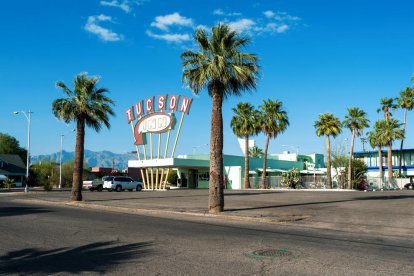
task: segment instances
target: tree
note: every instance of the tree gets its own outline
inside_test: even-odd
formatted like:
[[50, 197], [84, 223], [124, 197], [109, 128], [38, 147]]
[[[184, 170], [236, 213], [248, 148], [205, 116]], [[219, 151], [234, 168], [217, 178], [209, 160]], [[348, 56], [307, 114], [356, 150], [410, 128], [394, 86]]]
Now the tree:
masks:
[[338, 188], [345, 188], [346, 182], [346, 168], [348, 165], [349, 160], [347, 155], [346, 153], [346, 149], [344, 145], [334, 145], [331, 149], [331, 165], [335, 170], [337, 177], [338, 184]]
[[314, 127], [316, 128], [316, 135], [319, 137], [323, 135], [326, 136], [327, 167], [327, 188], [332, 189], [331, 167], [330, 148], [330, 136], [335, 137], [342, 132], [341, 124], [340, 120], [331, 113], [326, 113], [319, 116], [319, 120], [315, 121]]
[[386, 121], [384, 120], [378, 120], [374, 125], [374, 130], [367, 133], [368, 137], [368, 140], [370, 144], [373, 149], [378, 148], [378, 157], [379, 161], [378, 162], [379, 170], [379, 174], [382, 180], [383, 176], [383, 171], [382, 152], [382, 148], [386, 146], [387, 142], [384, 138], [382, 134], [382, 129], [386, 128], [385, 127]]
[[100, 78], [94, 76], [89, 78], [86, 73], [81, 73], [74, 78], [74, 88], [72, 92], [63, 82], [57, 82], [56, 86], [61, 88], [67, 97], [54, 100], [52, 104], [52, 111], [57, 118], [67, 123], [74, 121], [77, 125], [76, 130], [76, 134], [75, 157], [74, 162], [71, 201], [82, 201], [82, 195], [81, 190], [82, 188], [82, 183], [84, 152], [85, 126], [90, 127], [99, 132], [103, 124], [110, 129], [109, 115], [114, 115], [111, 105], [115, 105], [113, 101], [105, 95], [108, 90], [104, 88], [96, 88]]
[[355, 137], [360, 136], [364, 128], [369, 127], [369, 121], [366, 117], [367, 114], [362, 110], [353, 106], [352, 108], [348, 108], [348, 113], [345, 117], [345, 119], [343, 122], [343, 126], [349, 129], [352, 133], [352, 137], [350, 151], [348, 169], [348, 189], [352, 189], [352, 163], [354, 147]]
[[253, 158], [261, 158], [263, 155], [263, 150], [260, 148], [256, 146], [253, 146], [253, 147], [249, 149], [249, 156]]
[[379, 112], [383, 111], [384, 115], [384, 119], [387, 120], [391, 118], [392, 116], [390, 109], [396, 110], [398, 106], [394, 103], [394, 99], [392, 98], [382, 98], [380, 101], [381, 107], [377, 109], [378, 114]]
[[27, 150], [21, 147], [20, 146], [19, 141], [14, 137], [8, 134], [4, 133], [0, 133], [0, 153], [3, 154], [16, 154], [20, 156], [24, 163], [26, 163], [27, 159]]
[[241, 95], [243, 91], [255, 89], [259, 72], [258, 61], [257, 57], [253, 54], [241, 52], [241, 48], [245, 47], [250, 41], [250, 39], [242, 36], [231, 30], [228, 25], [220, 24], [212, 28], [210, 36], [203, 29], [199, 29], [195, 32], [194, 39], [199, 47], [199, 52], [185, 51], [181, 56], [183, 67], [183, 82], [188, 85], [195, 94], [199, 94], [201, 90], [206, 88], [212, 99], [211, 130], [210, 137], [210, 172], [209, 195], [209, 204], [208, 208], [210, 213], [218, 213], [223, 211], [224, 207], [223, 182], [224, 178], [223, 167], [223, 130], [222, 107], [223, 100], [228, 97], [233, 95], [237, 96]]
[[244, 188], [247, 189], [250, 187], [249, 178], [249, 137], [256, 134], [260, 131], [259, 117], [260, 115], [258, 111], [249, 103], [239, 103], [236, 107], [232, 109], [235, 115], [231, 118], [231, 125], [233, 132], [237, 137], [241, 138], [245, 138], [245, 162], [244, 171], [245, 169], [244, 178]]
[[266, 140], [263, 158], [262, 185], [263, 190], [267, 188], [267, 180], [266, 176], [267, 160], [269, 141], [270, 138], [276, 139], [277, 136], [285, 131], [289, 125], [288, 117], [286, 112], [283, 108], [283, 105], [281, 101], [268, 99], [262, 102], [264, 103], [260, 106], [261, 113], [260, 120], [261, 128], [262, 132], [266, 135]]
[[[400, 92], [400, 97], [396, 98], [397, 103], [400, 108], [404, 109], [403, 129], [405, 133], [406, 125], [407, 111], [411, 111], [414, 107], [414, 88], [408, 87], [407, 86], [405, 90]], [[401, 139], [400, 149], [399, 162], [399, 169], [398, 174], [401, 175], [401, 171], [403, 155], [403, 147], [404, 139]]]
[[392, 144], [395, 140], [399, 140], [404, 139], [404, 131], [401, 127], [402, 125], [398, 120], [391, 118], [381, 125], [384, 127], [380, 130], [381, 135], [386, 142], [386, 144], [388, 147], [388, 154], [387, 158], [388, 164], [387, 163], [388, 169], [388, 178], [393, 178], [392, 159]]
[[[352, 182], [352, 187], [355, 189], [364, 190], [365, 188], [363, 184], [365, 183], [364, 178], [365, 180], [365, 175], [368, 171], [367, 166], [362, 160], [356, 159], [352, 164], [351, 173], [353, 181]], [[349, 168], [350, 167], [346, 168], [346, 172], [348, 175], [349, 171]]]

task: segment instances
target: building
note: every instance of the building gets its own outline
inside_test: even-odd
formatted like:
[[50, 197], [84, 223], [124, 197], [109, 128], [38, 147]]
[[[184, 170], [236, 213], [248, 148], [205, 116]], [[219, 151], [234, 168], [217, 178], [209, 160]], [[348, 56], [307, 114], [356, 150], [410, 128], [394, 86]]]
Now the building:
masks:
[[16, 186], [19, 187], [23, 185], [25, 176], [26, 174], [26, 167], [19, 155], [13, 154], [0, 154], [0, 181], [1, 181], [7, 178], [12, 179], [16, 180], [15, 181]]
[[[135, 178], [138, 178], [139, 170], [149, 168], [155, 168], [154, 173], [146, 179], [151, 179], [150, 183], [146, 187], [153, 188], [155, 183], [159, 183], [158, 179], [164, 177], [162, 176], [169, 173], [164, 170], [176, 170], [178, 175], [178, 186], [190, 188], [209, 188], [209, 162], [210, 156], [207, 154], [193, 154], [191, 155], [180, 155], [174, 158], [145, 160], [130, 160], [128, 163], [128, 172], [133, 172]], [[269, 155], [267, 159], [267, 167], [266, 172], [267, 176], [276, 176], [293, 169], [299, 169], [303, 175], [307, 174], [311, 175], [324, 173], [319, 169], [324, 168], [323, 155], [321, 154], [300, 155], [294, 154], [294, 156], [287, 151], [280, 155]], [[228, 155], [224, 155], [223, 158], [226, 188], [231, 189], [242, 189], [244, 174], [244, 156]], [[263, 158], [249, 158], [249, 177], [261, 177], [263, 170]], [[150, 169], [144, 172], [152, 173]]]
[[[378, 151], [360, 151], [353, 154], [354, 158], [363, 161], [367, 165], [368, 169], [368, 176], [379, 176], [379, 165], [381, 162], [378, 155]], [[401, 170], [402, 174], [408, 176], [414, 176], [414, 149], [403, 149], [402, 167]], [[395, 171], [399, 169], [400, 151], [398, 150], [392, 150], [392, 158], [393, 170]], [[385, 175], [388, 168], [388, 152], [385, 148], [382, 152], [382, 166]]]

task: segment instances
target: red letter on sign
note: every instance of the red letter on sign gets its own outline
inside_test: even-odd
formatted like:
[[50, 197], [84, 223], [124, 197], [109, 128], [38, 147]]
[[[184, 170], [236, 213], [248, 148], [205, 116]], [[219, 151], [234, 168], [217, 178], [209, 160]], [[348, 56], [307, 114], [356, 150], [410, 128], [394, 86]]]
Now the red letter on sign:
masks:
[[127, 110], [126, 111], [126, 115], [128, 123], [128, 124], [135, 119], [134, 116], [133, 112], [133, 108], [131, 107]]
[[141, 101], [136, 104], [135, 105], [136, 116], [139, 117], [141, 117], [143, 114], [142, 101]]
[[158, 96], [158, 110], [165, 110], [166, 108], [166, 101], [167, 95], [160, 95], [162, 96]]
[[149, 98], [145, 100], [146, 112], [149, 113], [153, 112], [154, 110], [154, 98], [152, 97], [150, 98]]
[[182, 103], [180, 108], [180, 112], [182, 112], [186, 114], [190, 113], [189, 112], [189, 110], [192, 100], [192, 98], [187, 98], [183, 96], [182, 99]]
[[170, 97], [168, 109], [171, 110], [177, 110], [179, 98], [180, 97], [179, 95], [175, 96], [176, 95], [170, 95]]

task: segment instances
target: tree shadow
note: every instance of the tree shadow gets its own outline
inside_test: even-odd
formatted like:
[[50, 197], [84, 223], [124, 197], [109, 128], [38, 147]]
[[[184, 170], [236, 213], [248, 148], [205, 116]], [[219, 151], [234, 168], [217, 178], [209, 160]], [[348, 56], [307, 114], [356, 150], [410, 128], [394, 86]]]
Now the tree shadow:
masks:
[[0, 210], [0, 217], [12, 216], [25, 215], [37, 213], [43, 213], [52, 212], [51, 210], [43, 209], [44, 208], [30, 207], [2, 207]]
[[98, 242], [73, 248], [61, 248], [50, 250], [43, 250], [32, 248], [9, 252], [5, 255], [0, 257], [0, 274], [9, 274], [13, 273], [22, 274], [41, 274], [66, 273], [73, 273], [90, 272], [105, 273], [109, 268], [133, 259], [135, 260], [146, 256], [153, 252], [151, 248], [153, 242], [146, 242], [118, 245], [114, 242]]

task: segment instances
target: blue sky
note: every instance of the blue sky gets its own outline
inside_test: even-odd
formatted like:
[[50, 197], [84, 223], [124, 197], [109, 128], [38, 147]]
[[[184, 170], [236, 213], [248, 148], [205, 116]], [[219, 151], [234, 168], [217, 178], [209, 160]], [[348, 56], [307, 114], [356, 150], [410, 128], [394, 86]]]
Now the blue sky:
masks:
[[[288, 130], [270, 144], [269, 151], [273, 153], [299, 148], [300, 153], [325, 152], [324, 139], [316, 137], [313, 125], [319, 114], [330, 112], [343, 119], [348, 107], [356, 106], [366, 110], [372, 123], [382, 116], [376, 113], [380, 98], [397, 96], [400, 90], [413, 84], [409, 81], [414, 72], [414, 36], [412, 16], [414, 5], [411, 1], [356, 1], [308, 0], [242, 1], [163, 1], [147, 0], [137, 1], [111, 0], [65, 1], [2, 1], [0, 11], [0, 91], [2, 107], [0, 111], [0, 130], [16, 137], [26, 147], [27, 124], [25, 117], [13, 115], [16, 110], [32, 110], [32, 155], [56, 152], [60, 149], [60, 135], [69, 132], [74, 124], [68, 126], [54, 118], [51, 109], [52, 100], [65, 96], [55, 85], [55, 81], [62, 81], [71, 87], [74, 76], [81, 72], [101, 76], [100, 86], [111, 90], [110, 96], [116, 103], [115, 110], [117, 116], [111, 119], [111, 129], [95, 133], [92, 129], [87, 129], [85, 148], [96, 151], [107, 150], [121, 153], [134, 150], [131, 128], [126, 124], [124, 112], [130, 106], [142, 99], [162, 94], [180, 94], [191, 97], [191, 91], [184, 87], [181, 80], [182, 67], [179, 57], [185, 49], [195, 49], [191, 39], [196, 27], [208, 28], [220, 22], [228, 23], [233, 28], [252, 38], [252, 42], [245, 51], [257, 54], [260, 58], [261, 74], [257, 90], [238, 98], [230, 98], [223, 103], [225, 144], [224, 153], [241, 154], [237, 141], [229, 126], [233, 108], [239, 101], [250, 102], [257, 107], [267, 98], [282, 100], [291, 121]], [[209, 143], [211, 100], [205, 90], [195, 97], [189, 116], [185, 118], [177, 153], [208, 152], [208, 148], [202, 145]], [[409, 114], [406, 147], [414, 147], [413, 130], [414, 116]], [[64, 142], [64, 150], [74, 150], [74, 135], [69, 133]], [[343, 144], [345, 138], [350, 138], [349, 130], [345, 130], [332, 144]], [[256, 139], [258, 147], [264, 147], [264, 136], [260, 134]], [[395, 111], [394, 117], [402, 119], [402, 111]], [[357, 141], [356, 150], [362, 149]]]

